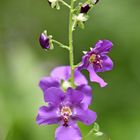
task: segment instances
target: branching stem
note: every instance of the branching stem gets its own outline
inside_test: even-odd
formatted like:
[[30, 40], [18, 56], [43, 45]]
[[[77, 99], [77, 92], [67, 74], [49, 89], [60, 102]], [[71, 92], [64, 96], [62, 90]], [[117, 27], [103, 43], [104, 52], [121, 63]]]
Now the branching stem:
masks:
[[64, 1], [63, 0], [59, 0], [62, 4], [66, 6], [70, 9], [71, 9], [71, 6]]
[[53, 39], [52, 40], [51, 38], [52, 42], [56, 43], [59, 47], [66, 49], [69, 51], [71, 49], [69, 47], [61, 43], [60, 42]]

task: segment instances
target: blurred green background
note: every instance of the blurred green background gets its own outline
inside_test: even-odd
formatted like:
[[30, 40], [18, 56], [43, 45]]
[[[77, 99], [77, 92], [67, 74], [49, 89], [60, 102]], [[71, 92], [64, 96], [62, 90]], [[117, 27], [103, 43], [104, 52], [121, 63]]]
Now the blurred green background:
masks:
[[[68, 43], [68, 9], [62, 5], [60, 12], [50, 7], [46, 0], [40, 0], [36, 1], [32, 0], [26, 0], [22, 1], [16, 0], [0, 0], [0, 140], [53, 140], [56, 126], [38, 126], [35, 121], [35, 120], [39, 106], [44, 105], [42, 93], [38, 86], [38, 83], [41, 77], [48, 75], [51, 69], [59, 65], [65, 65], [69, 64], [67, 51], [57, 48], [55, 50], [48, 52], [43, 51], [38, 42], [38, 38], [41, 32], [45, 29], [47, 29], [49, 34], [52, 34], [55, 39], [61, 41], [66, 44]], [[92, 84], [94, 91], [94, 103], [91, 108], [97, 112], [98, 116], [97, 122], [99, 123], [102, 131], [113, 140], [140, 140], [140, 73], [140, 63], [139, 59], [140, 53], [140, 1], [136, 0], [101, 0], [99, 4], [90, 12], [90, 18], [85, 25], [85, 30], [77, 29], [74, 34], [74, 43], [75, 63], [77, 63], [81, 60], [82, 54], [82, 50], [88, 50], [98, 39], [109, 39], [115, 44], [110, 55], [115, 64], [114, 70], [100, 75], [108, 82], [108, 86], [104, 88], [100, 88], [97, 84]], [[80, 124], [81, 130], [84, 136], [93, 127], [90, 127]], [[101, 138], [96, 138], [99, 140], [106, 140]], [[91, 136], [91, 140], [96, 139]]]

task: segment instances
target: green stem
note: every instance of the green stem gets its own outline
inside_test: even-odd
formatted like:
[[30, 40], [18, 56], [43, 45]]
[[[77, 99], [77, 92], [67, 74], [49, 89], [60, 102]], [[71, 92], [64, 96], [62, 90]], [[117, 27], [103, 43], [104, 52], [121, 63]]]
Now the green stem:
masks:
[[53, 39], [51, 39], [52, 41], [53, 42], [57, 44], [58, 44], [59, 47], [66, 49], [69, 51], [70, 50], [69, 47], [61, 43], [60, 42]]
[[74, 68], [78, 67], [81, 63], [81, 62], [75, 65], [74, 64]]
[[70, 48], [69, 55], [71, 70], [71, 77], [72, 87], [74, 88], [75, 87], [74, 82], [74, 63], [73, 48], [73, 32], [72, 28], [73, 24], [72, 17], [73, 19], [73, 14], [74, 0], [71, 0], [71, 6], [69, 16], [69, 50]]
[[72, 7], [64, 1], [63, 0], [59, 0], [59, 1], [70, 9]]

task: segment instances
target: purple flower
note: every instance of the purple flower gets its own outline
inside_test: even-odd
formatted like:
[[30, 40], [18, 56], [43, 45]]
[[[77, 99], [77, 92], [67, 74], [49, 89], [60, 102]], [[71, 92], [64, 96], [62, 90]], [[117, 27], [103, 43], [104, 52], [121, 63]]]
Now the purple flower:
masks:
[[96, 119], [96, 113], [91, 110], [88, 109], [88, 102], [86, 106], [82, 103], [85, 102], [84, 93], [78, 90], [70, 88], [68, 88], [66, 92], [62, 91], [60, 88], [54, 87], [52, 87], [45, 90], [44, 97], [46, 103], [47, 101], [48, 105], [49, 106], [44, 106], [40, 107], [37, 118], [36, 120], [39, 125], [44, 124], [48, 125], [51, 124], [57, 124], [61, 125], [56, 129], [55, 135], [55, 139], [58, 140], [81, 140], [81, 134], [79, 129], [76, 123], [78, 121], [80, 121], [87, 125], [89, 125], [93, 123]]
[[42, 32], [44, 33], [41, 33], [39, 40], [39, 42], [42, 48], [45, 49], [50, 49], [50, 40], [48, 36], [47, 35], [46, 31]]
[[87, 69], [89, 71], [90, 79], [92, 82], [96, 82], [100, 84], [101, 87], [103, 87], [107, 85], [107, 83], [95, 73], [100, 72], [102, 72], [111, 70], [113, 67], [113, 63], [111, 59], [107, 56], [107, 54], [111, 49], [113, 45], [109, 40], [99, 40], [96, 44], [94, 48], [90, 49], [92, 50], [88, 52], [82, 57], [82, 61], [79, 67], [78, 66], [78, 70]]
[[[62, 90], [66, 91], [67, 89], [67, 88], [71, 87], [71, 80], [70, 82], [71, 71], [70, 66], [60, 66], [52, 70], [51, 74], [49, 75], [52, 75], [48, 77], [44, 77], [40, 80], [39, 85], [40, 89], [41, 88], [44, 93], [46, 92], [46, 90], [52, 87], [56, 87], [61, 89]], [[75, 80], [74, 78], [76, 89], [77, 90], [84, 93], [84, 97], [83, 104], [85, 104], [85, 106], [89, 105], [92, 101], [92, 90], [90, 86], [88, 86], [88, 83], [84, 75], [77, 70], [75, 70], [74, 76]]]
[[86, 3], [82, 5], [80, 11], [80, 13], [85, 13], [85, 14], [89, 11], [91, 7], [90, 8], [89, 4]]

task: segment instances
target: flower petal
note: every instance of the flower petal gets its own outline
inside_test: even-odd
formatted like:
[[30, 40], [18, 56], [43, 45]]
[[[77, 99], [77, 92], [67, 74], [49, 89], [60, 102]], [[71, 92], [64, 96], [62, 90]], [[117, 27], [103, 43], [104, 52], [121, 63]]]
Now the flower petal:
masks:
[[82, 61], [78, 67], [76, 68], [79, 70], [86, 69], [87, 68], [89, 64], [88, 57], [89, 57], [88, 54], [89, 53], [85, 54], [82, 58]]
[[60, 120], [58, 115], [57, 112], [58, 112], [58, 108], [56, 108], [51, 106], [49, 107], [44, 106], [40, 107], [40, 108], [38, 112], [38, 115], [36, 119], [37, 124], [41, 125], [42, 124], [57, 124], [59, 121]]
[[93, 51], [96, 53], [108, 53], [111, 49], [113, 45], [113, 43], [111, 41], [107, 40], [99, 40], [96, 44], [94, 49], [93, 47]]
[[87, 79], [86, 78], [80, 71], [76, 70], [75, 71], [74, 76], [75, 80], [75, 84], [78, 86], [83, 85], [87, 85], [88, 83]]
[[50, 41], [47, 35], [45, 34], [47, 33], [43, 33], [40, 35], [39, 42], [40, 44], [43, 49], [49, 49], [50, 47]]
[[94, 65], [93, 65], [95, 72], [103, 72], [107, 71], [112, 70], [113, 66], [113, 62], [112, 61], [107, 55], [103, 55], [102, 57], [102, 61], [101, 66], [103, 66], [99, 68], [98, 66]]
[[60, 86], [59, 82], [55, 80], [51, 77], [45, 77], [41, 79], [39, 83], [39, 87], [44, 91], [50, 87], [59, 87]]
[[[60, 82], [62, 81], [60, 80], [65, 80], [65, 81], [69, 79], [71, 74], [71, 71], [70, 66], [62, 66], [55, 68], [51, 73], [51, 75], [52, 77]], [[74, 74], [75, 80], [75, 84], [78, 85], [87, 84], [88, 83], [84, 75], [77, 70], [76, 70]]]
[[61, 126], [56, 129], [55, 135], [55, 139], [58, 140], [81, 140], [82, 139], [80, 131], [78, 127], [77, 126], [76, 124], [75, 126], [71, 126], [65, 127], [66, 126]]
[[90, 86], [86, 85], [81, 85], [83, 86], [79, 86], [75, 89], [81, 91], [83, 94], [84, 92], [84, 97], [82, 101], [83, 106], [86, 110], [91, 103], [92, 101], [92, 88]]
[[64, 80], [68, 80], [70, 77], [70, 66], [62, 66], [54, 68], [52, 72], [51, 73], [51, 77], [53, 77], [55, 79], [60, 80], [58, 81]]
[[96, 119], [97, 117], [96, 112], [93, 111], [88, 109], [86, 110], [85, 110], [81, 108], [77, 107], [78, 108], [74, 108], [75, 116], [77, 119], [78, 120], [82, 122], [87, 125], [91, 125]]
[[66, 97], [67, 95], [67, 100], [73, 105], [79, 105], [82, 101], [84, 97], [84, 94], [81, 92], [77, 90], [71, 89], [73, 88], [69, 88], [67, 89], [67, 93]]
[[91, 65], [86, 69], [89, 71], [90, 79], [92, 82], [96, 82], [99, 83], [101, 87], [105, 87], [107, 84], [103, 79], [98, 76]]
[[49, 89], [45, 90], [44, 97], [45, 102], [52, 103], [50, 104], [58, 105], [64, 100], [65, 96], [64, 92], [59, 88], [54, 87], [50, 87], [52, 88], [47, 88]]
[[111, 58], [106, 55], [103, 56], [103, 61], [102, 66], [103, 64], [102, 72], [105, 71], [107, 71], [112, 70], [113, 66], [113, 61], [110, 59]]

